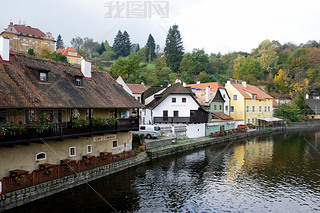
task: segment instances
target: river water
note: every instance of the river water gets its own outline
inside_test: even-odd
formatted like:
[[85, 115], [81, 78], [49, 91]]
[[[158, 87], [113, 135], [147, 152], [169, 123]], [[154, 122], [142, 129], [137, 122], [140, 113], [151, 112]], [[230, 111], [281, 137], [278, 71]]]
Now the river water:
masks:
[[8, 212], [44, 212], [48, 213], [55, 212], [146, 212], [320, 212], [320, 152], [320, 132], [314, 131], [308, 131], [252, 138], [252, 139], [214, 146], [156, 160], [89, 183], [35, 202], [13, 209]]

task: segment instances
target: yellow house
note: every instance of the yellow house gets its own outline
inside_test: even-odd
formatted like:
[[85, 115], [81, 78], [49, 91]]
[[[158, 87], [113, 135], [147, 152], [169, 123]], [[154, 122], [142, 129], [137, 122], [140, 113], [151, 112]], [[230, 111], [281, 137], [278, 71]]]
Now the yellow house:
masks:
[[72, 64], [79, 64], [80, 66], [81, 62], [81, 57], [75, 49], [71, 47], [67, 47], [64, 49], [58, 49], [57, 52], [59, 52], [67, 57], [68, 62]]
[[228, 81], [225, 86], [227, 91], [230, 96], [230, 116], [236, 120], [243, 120], [245, 124], [252, 124], [256, 126], [264, 126], [267, 122], [271, 121], [275, 121], [276, 118], [273, 118], [273, 97], [272, 97], [255, 86], [249, 85], [245, 82], [242, 82], [242, 84], [233, 84]]
[[32, 48], [36, 54], [40, 54], [42, 49], [47, 49], [51, 52], [53, 52], [55, 47], [55, 41], [51, 33], [49, 32], [45, 33], [38, 29], [30, 26], [20, 25], [15, 24], [15, 26], [11, 21], [10, 23], [6, 29], [0, 34], [7, 37], [9, 37], [10, 41], [9, 42], [10, 47], [9, 45], [10, 50], [18, 52], [28, 52], [28, 50]]

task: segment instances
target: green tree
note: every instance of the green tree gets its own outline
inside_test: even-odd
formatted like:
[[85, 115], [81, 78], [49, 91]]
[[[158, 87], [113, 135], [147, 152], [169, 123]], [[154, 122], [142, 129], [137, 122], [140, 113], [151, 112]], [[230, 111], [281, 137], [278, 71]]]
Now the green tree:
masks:
[[31, 48], [29, 49], [28, 50], [28, 54], [34, 56], [35, 54], [33, 49]]
[[121, 31], [119, 30], [114, 40], [113, 46], [112, 49], [114, 51], [116, 59], [117, 58], [120, 58], [118, 57], [123, 56], [122, 52], [124, 44], [123, 43], [123, 35]]
[[178, 72], [179, 70], [180, 64], [183, 57], [184, 51], [182, 39], [177, 25], [174, 25], [170, 28], [166, 38], [165, 47], [164, 51], [166, 56], [166, 62], [168, 67], [174, 72]]
[[238, 55], [238, 57], [234, 60], [233, 69], [233, 78], [239, 80], [240, 78], [240, 73], [239, 71], [241, 66], [245, 61], [245, 57], [242, 55]]
[[152, 61], [156, 58], [156, 55], [155, 50], [156, 46], [155, 41], [152, 35], [150, 33], [145, 47], [146, 49], [145, 55], [146, 61], [150, 63]]
[[125, 57], [130, 55], [131, 49], [131, 43], [129, 35], [126, 30], [125, 32], [124, 30], [123, 37], [123, 50], [120, 52], [122, 52], [122, 56], [124, 56]]
[[100, 55], [104, 52], [106, 51], [105, 45], [102, 41], [101, 44], [98, 50], [98, 52]]
[[50, 58], [53, 60], [63, 62], [68, 63], [67, 58], [64, 54], [63, 56], [60, 52], [54, 52], [52, 53]]
[[64, 45], [61, 35], [59, 34], [56, 41], [56, 50], [60, 49], [64, 49]]
[[193, 53], [188, 53], [184, 54], [183, 58], [181, 62], [180, 69], [182, 72], [186, 72], [194, 78], [198, 78], [197, 77], [201, 71], [207, 71], [209, 68], [209, 58], [208, 56], [203, 49], [195, 49], [191, 52]]
[[131, 53], [128, 58], [119, 57], [111, 67], [111, 74], [115, 77], [120, 75], [126, 80], [133, 76], [135, 76], [139, 68], [140, 60], [138, 55], [136, 54], [138, 53]]
[[249, 84], [257, 84], [257, 80], [261, 80], [263, 76], [262, 68], [261, 63], [257, 60], [250, 56], [248, 56], [243, 64], [240, 66], [239, 71], [239, 75], [240, 79], [246, 80]]

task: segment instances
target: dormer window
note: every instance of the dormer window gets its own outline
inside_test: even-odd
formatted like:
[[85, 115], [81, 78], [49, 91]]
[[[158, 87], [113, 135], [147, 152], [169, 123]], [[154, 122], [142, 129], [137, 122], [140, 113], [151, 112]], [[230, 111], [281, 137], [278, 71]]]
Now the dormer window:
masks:
[[255, 100], [256, 99], [256, 95], [252, 95], [252, 100]]
[[39, 78], [40, 82], [48, 82], [48, 74], [49, 73], [40, 71], [39, 74]]
[[76, 86], [82, 86], [82, 77], [76, 77]]

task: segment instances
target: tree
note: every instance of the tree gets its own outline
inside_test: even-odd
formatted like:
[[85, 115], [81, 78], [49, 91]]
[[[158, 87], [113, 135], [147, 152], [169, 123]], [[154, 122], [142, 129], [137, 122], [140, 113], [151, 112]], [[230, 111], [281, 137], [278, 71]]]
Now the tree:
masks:
[[125, 80], [135, 75], [136, 75], [137, 72], [139, 68], [140, 60], [138, 55], [136, 54], [138, 53], [131, 53], [128, 58], [119, 57], [111, 67], [111, 74], [115, 77], [121, 75], [124, 79]]
[[233, 78], [238, 80], [240, 79], [240, 75], [239, 71], [241, 66], [245, 61], [245, 57], [242, 55], [238, 55], [238, 57], [234, 60], [233, 69]]
[[133, 43], [131, 46], [131, 52], [138, 52], [140, 49], [139, 43]]
[[150, 63], [152, 61], [156, 58], [155, 48], [156, 48], [155, 42], [153, 37], [150, 33], [145, 47], [146, 49], [145, 55], [146, 59], [146, 61]]
[[98, 50], [98, 52], [100, 55], [104, 52], [106, 51], [105, 45], [102, 41], [101, 44]]
[[60, 49], [64, 49], [64, 44], [60, 34], [59, 34], [57, 38], [56, 45], [56, 50]]
[[246, 80], [249, 84], [256, 84], [257, 82], [257, 80], [261, 80], [263, 76], [262, 68], [261, 63], [257, 60], [250, 56], [248, 56], [243, 64], [240, 66], [239, 71], [239, 75], [240, 79]]
[[31, 48], [29, 49], [28, 50], [28, 54], [34, 56], [35, 54], [33, 49]]
[[125, 32], [124, 30], [123, 37], [123, 43], [122, 56], [125, 57], [130, 55], [131, 45], [131, 43], [129, 35], [126, 30]]
[[90, 58], [91, 58], [91, 55], [99, 49], [100, 45], [97, 41], [96, 43], [92, 38], [85, 37], [83, 40], [83, 50], [88, 53]]
[[207, 71], [209, 67], [209, 58], [208, 56], [203, 49], [195, 49], [191, 52], [193, 53], [188, 53], [184, 54], [183, 58], [181, 62], [180, 67], [181, 72], [187, 72], [191, 77], [196, 78], [202, 70], [207, 72]]
[[[114, 40], [113, 46], [112, 49], [115, 53], [116, 58], [119, 58], [121, 56], [127, 56], [124, 54], [125, 50], [124, 52], [125, 47], [124, 40], [124, 36], [120, 30], [119, 30]], [[130, 52], [130, 49], [129, 50]]]
[[180, 64], [183, 57], [184, 51], [182, 39], [177, 25], [174, 25], [170, 28], [166, 38], [165, 48], [164, 50], [166, 57], [166, 62], [168, 67], [170, 67], [173, 72], [178, 72], [179, 70]]
[[83, 44], [84, 42], [82, 38], [78, 37], [74, 38], [72, 38], [70, 44], [71, 42], [71, 45], [74, 49], [78, 51], [78, 50], [83, 49]]

